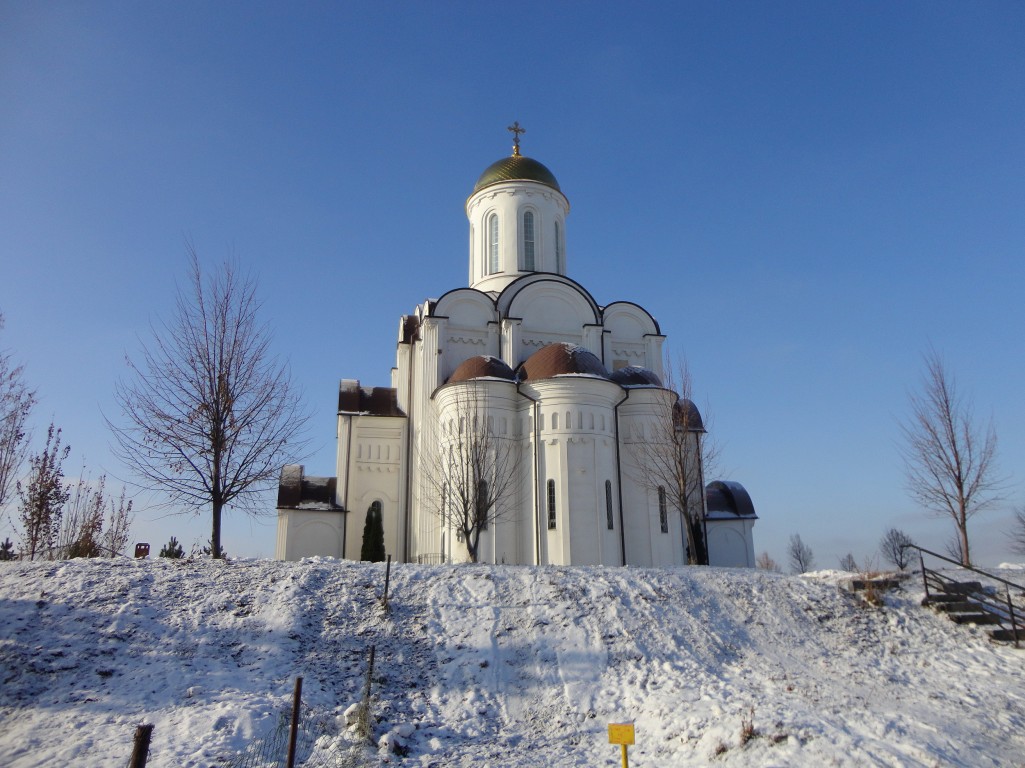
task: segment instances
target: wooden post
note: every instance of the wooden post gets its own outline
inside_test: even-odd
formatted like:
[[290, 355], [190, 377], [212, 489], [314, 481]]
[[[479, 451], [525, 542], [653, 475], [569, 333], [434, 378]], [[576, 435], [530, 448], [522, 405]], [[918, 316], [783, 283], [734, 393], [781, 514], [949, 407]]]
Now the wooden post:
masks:
[[925, 597], [928, 601], [929, 597], [929, 590], [927, 577], [926, 570], [924, 564], [924, 560], [923, 555], [921, 549], [918, 549], [919, 553], [920, 565], [922, 572], [925, 593]]
[[286, 766], [289, 768], [294, 768], [295, 764], [298, 724], [300, 712], [302, 684], [303, 679], [301, 676], [296, 678], [295, 683], [293, 705]]
[[152, 733], [154, 726], [151, 724], [144, 724], [137, 727], [134, 738], [134, 745], [128, 768], [145, 768], [147, 760]]
[[357, 723], [357, 732], [361, 739], [369, 740], [371, 734], [371, 730], [369, 725], [371, 690], [376, 649], [376, 645], [371, 645], [370, 648], [369, 660], [366, 677], [362, 692], [361, 700], [359, 704], [359, 719]]
[[626, 743], [621, 745], [622, 751], [622, 764], [623, 768], [628, 768], [628, 758], [627, 747]]
[[1013, 602], [1010, 593], [1008, 585], [1005, 585], [1006, 599], [1008, 606], [1014, 640], [1015, 648], [1020, 648], [1017, 622], [1014, 610]]
[[388, 596], [390, 577], [390, 569], [392, 556], [387, 554], [386, 573], [386, 577], [385, 582], [383, 602], [387, 604], [388, 600]]
[[363, 692], [363, 699], [369, 707], [369, 701], [371, 690], [372, 677], [375, 659], [376, 645], [371, 645], [370, 650], [368, 667]]

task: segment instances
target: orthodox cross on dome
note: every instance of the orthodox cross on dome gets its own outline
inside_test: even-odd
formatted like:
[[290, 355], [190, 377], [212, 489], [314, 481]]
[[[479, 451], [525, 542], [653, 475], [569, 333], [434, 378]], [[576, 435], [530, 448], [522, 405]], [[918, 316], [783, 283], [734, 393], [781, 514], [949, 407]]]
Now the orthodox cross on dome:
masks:
[[520, 127], [518, 121], [514, 121], [512, 126], [507, 127], [507, 129], [514, 134], [513, 156], [520, 156], [519, 143], [520, 145], [520, 139], [519, 135], [526, 132], [526, 129]]

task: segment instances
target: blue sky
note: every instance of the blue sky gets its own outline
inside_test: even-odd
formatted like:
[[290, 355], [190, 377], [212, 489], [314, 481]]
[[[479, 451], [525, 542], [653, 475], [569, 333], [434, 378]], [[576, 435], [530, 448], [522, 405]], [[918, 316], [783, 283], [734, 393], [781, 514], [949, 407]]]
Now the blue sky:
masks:
[[[333, 474], [337, 380], [344, 377], [387, 386], [400, 316], [426, 298], [467, 283], [465, 199], [483, 168], [509, 152], [508, 124], [524, 124], [523, 152], [551, 167], [572, 205], [567, 231], [568, 270], [601, 302], [635, 300], [660, 320], [669, 351], [689, 359], [698, 403], [712, 418], [728, 477], [746, 484], [757, 507], [756, 548], [784, 561], [786, 538], [798, 531], [825, 567], [850, 550], [859, 560], [873, 552], [884, 529], [894, 524], [932, 548], [942, 548], [951, 525], [925, 516], [904, 491], [896, 424], [921, 376], [923, 351], [940, 351], [983, 419], [994, 419], [1008, 491], [1005, 505], [976, 519], [972, 532], [980, 562], [1009, 560], [1003, 536], [1012, 506], [1025, 502], [1025, 347], [1025, 6], [1012, 2], [688, 3], [43, 3], [4, 1], [0, 8], [0, 308], [7, 320], [0, 344], [22, 362], [41, 399], [34, 415], [37, 440], [52, 417], [73, 449], [67, 470], [121, 475], [101, 413], [117, 417], [111, 390], [152, 323], [168, 315], [186, 267], [186, 239], [211, 267], [232, 254], [258, 278], [278, 352], [288, 359], [313, 415], [308, 473]], [[208, 522], [159, 512], [141, 497], [134, 538], [159, 546], [173, 533], [187, 545], [208, 538]], [[273, 555], [274, 521], [228, 514], [223, 543], [231, 555]]]

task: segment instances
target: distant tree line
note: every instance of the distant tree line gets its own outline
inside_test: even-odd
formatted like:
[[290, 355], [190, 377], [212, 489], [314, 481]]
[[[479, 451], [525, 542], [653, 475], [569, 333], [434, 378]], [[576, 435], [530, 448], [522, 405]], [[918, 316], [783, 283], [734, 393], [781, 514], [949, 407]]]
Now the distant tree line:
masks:
[[[909, 565], [913, 551], [914, 543], [908, 534], [896, 528], [890, 528], [884, 534], [879, 543], [878, 551], [884, 561], [892, 565], [899, 570], [905, 570]], [[816, 563], [812, 548], [804, 542], [799, 534], [795, 534], [790, 537], [787, 550], [788, 564], [792, 573], [799, 574], [814, 570]], [[874, 570], [875, 557], [870, 556], [860, 565], [852, 553], [848, 553], [839, 558], [839, 569], [851, 572], [864, 572]], [[772, 572], [782, 572], [780, 565], [766, 552], [762, 552], [756, 559], [756, 568]], [[1021, 512], [1023, 532], [1025, 536], [1025, 511]], [[1023, 553], [1025, 553], [1025, 539], [1023, 538]]]

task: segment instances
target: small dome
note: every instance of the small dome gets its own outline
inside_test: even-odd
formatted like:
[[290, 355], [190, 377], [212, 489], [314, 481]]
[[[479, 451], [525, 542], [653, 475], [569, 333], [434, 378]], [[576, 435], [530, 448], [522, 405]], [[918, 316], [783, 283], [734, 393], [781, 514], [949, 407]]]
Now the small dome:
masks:
[[568, 374], [584, 374], [609, 379], [609, 373], [598, 357], [584, 347], [566, 343], [555, 343], [544, 347], [531, 355], [518, 369], [518, 377], [520, 381], [545, 379]]
[[453, 383], [488, 377], [505, 379], [511, 381], [515, 380], [515, 375], [512, 369], [502, 360], [493, 356], [476, 356], [467, 359], [460, 364], [449, 378], [447, 383]]
[[678, 425], [689, 432], [703, 432], [705, 431], [700, 413], [697, 407], [691, 400], [684, 398], [680, 398], [674, 405], [674, 417]]
[[652, 370], [639, 366], [627, 366], [612, 372], [610, 379], [623, 387], [640, 386], [651, 386], [662, 387], [663, 385], [659, 377]]
[[546, 185], [561, 193], [560, 187], [553, 173], [541, 163], [533, 159], [519, 155], [513, 155], [501, 159], [489, 166], [480, 176], [473, 189], [472, 195], [490, 185], [506, 181], [521, 180], [535, 181]]
[[729, 481], [714, 481], [706, 486], [706, 506], [709, 518], [728, 518], [732, 516], [743, 518], [757, 519], [751, 498], [744, 486], [737, 482]]

